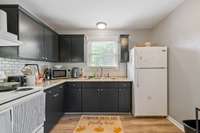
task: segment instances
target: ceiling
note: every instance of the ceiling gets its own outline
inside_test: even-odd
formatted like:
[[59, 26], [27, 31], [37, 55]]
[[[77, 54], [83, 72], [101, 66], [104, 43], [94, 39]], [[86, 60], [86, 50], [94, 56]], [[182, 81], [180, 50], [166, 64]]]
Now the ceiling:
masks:
[[18, 3], [30, 11], [50, 26], [58, 32], [61, 32], [67, 30], [85, 30], [96, 29], [96, 24], [99, 20], [107, 23], [108, 29], [121, 30], [143, 29], [147, 29], [151, 28], [157, 24], [185, 0], [1, 0], [2, 2], [4, 1], [7, 3]]

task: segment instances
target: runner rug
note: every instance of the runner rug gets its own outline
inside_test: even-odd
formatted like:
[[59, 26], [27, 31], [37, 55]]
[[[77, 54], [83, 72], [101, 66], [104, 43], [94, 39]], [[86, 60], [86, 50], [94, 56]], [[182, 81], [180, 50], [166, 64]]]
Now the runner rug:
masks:
[[98, 116], [82, 115], [80, 119], [76, 128], [75, 128], [73, 133], [124, 133], [123, 130], [120, 118], [120, 116]]

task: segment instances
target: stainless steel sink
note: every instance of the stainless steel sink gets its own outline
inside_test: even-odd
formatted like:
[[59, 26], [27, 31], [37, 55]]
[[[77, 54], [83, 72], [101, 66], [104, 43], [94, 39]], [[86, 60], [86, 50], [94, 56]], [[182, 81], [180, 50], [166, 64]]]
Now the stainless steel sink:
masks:
[[26, 91], [33, 90], [35, 88], [27, 87], [21, 87], [16, 90], [17, 91]]

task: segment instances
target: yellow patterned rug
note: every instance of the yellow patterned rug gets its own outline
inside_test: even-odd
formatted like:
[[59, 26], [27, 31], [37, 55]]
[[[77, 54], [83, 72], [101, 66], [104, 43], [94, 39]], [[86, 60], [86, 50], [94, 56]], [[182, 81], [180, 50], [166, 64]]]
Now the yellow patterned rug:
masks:
[[96, 116], [86, 115], [82, 115], [80, 119], [78, 124], [76, 128], [75, 128], [73, 133], [124, 133], [123, 130], [120, 118], [120, 116]]

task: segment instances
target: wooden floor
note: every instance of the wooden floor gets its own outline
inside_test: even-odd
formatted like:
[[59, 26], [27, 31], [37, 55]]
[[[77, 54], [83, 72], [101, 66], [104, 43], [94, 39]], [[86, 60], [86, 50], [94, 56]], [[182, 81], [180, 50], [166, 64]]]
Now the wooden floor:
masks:
[[[126, 115], [122, 115], [124, 116], [120, 116], [124, 130], [125, 133], [184, 133], [182, 132], [170, 122], [166, 119], [164, 118], [133, 118], [132, 116]], [[73, 130], [76, 126], [79, 120], [80, 116], [76, 115], [66, 115], [62, 117], [58, 123], [51, 132], [52, 133], [73, 133]]]

